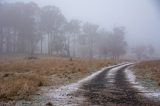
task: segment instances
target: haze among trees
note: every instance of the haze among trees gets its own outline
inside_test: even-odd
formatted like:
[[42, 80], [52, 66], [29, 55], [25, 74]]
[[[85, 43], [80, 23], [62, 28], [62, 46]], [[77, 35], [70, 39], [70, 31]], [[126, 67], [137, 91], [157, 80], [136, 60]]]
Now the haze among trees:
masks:
[[141, 60], [142, 59], [153, 59], [155, 54], [155, 47], [154, 49], [153, 45], [140, 45], [132, 49], [133, 52], [137, 58], [137, 59]]
[[[40, 7], [34, 2], [26, 3], [21, 2], [11, 3], [0, 2], [0, 55], [7, 54], [23, 55], [32, 56], [37, 54], [44, 55], [54, 56], [73, 57], [98, 58], [109, 58], [118, 59], [127, 53], [127, 43], [125, 40], [125, 27], [116, 27], [111, 31], [107, 31], [99, 26], [95, 24], [74, 19], [72, 20], [67, 20], [63, 14], [61, 13], [60, 9], [54, 6], [50, 6]], [[136, 49], [135, 52], [138, 56], [139, 55]]]

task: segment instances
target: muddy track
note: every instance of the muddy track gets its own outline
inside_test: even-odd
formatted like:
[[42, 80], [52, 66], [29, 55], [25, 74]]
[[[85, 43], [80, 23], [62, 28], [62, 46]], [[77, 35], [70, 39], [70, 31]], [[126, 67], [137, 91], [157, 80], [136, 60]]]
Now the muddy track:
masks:
[[[46, 89], [44, 94], [39, 96], [39, 97], [35, 96], [35, 98], [31, 101], [22, 101], [18, 103], [20, 105], [1, 105], [4, 106], [160, 106], [160, 103], [147, 98], [143, 95], [146, 93], [138, 91], [137, 89], [133, 87], [133, 83], [129, 82], [126, 72], [126, 68], [128, 68], [131, 64], [127, 63], [126, 64], [122, 64], [109, 67], [102, 68], [101, 70], [96, 72], [89, 76], [80, 80], [81, 81], [64, 86], [61, 87], [57, 89]], [[48, 104], [50, 103], [53, 105], [45, 105]]]
[[113, 69], [107, 69], [101, 73], [91, 80], [83, 84], [81, 88], [83, 92], [78, 92], [81, 93], [87, 99], [85, 105], [89, 105], [104, 106], [142, 106], [160, 106], [160, 104], [158, 103], [156, 103], [144, 97], [141, 92], [139, 92], [131, 86], [131, 85], [126, 79], [124, 71], [129, 65], [125, 65], [127, 66], [123, 66], [116, 71], [114, 77], [110, 77], [106, 75]]

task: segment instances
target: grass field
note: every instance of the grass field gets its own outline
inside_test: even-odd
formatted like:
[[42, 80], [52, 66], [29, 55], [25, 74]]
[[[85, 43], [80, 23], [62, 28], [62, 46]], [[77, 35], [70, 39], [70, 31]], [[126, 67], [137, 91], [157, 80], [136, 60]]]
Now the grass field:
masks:
[[160, 60], [153, 60], [149, 61], [143, 61], [139, 63], [136, 64], [134, 68], [135, 72], [137, 76], [138, 77], [145, 80], [150, 80], [155, 82], [157, 86], [160, 86]]
[[20, 58], [15, 58], [13, 59], [1, 59], [0, 62], [0, 100], [10, 100], [21, 99], [29, 97], [29, 96], [34, 94], [35, 92], [39, 90], [39, 87], [44, 86], [56, 86], [76, 81], [81, 78], [93, 72], [102, 67], [109, 65], [115, 64], [115, 62], [114, 61], [106, 60], [98, 60], [94, 59], [90, 60], [84, 59], [75, 59], [71, 60], [66, 58], [42, 58], [31, 60]]

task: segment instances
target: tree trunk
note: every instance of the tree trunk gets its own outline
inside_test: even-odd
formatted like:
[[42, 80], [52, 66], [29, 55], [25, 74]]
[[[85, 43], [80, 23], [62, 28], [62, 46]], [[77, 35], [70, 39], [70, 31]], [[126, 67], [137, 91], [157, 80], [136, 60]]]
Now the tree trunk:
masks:
[[67, 56], [70, 57], [70, 36], [68, 36], [67, 39], [67, 49], [66, 47], [67, 51]]
[[11, 46], [11, 39], [10, 32], [10, 28], [7, 28], [7, 33], [6, 37], [7, 35], [6, 40], [6, 53], [10, 53], [10, 52], [11, 48], [10, 50]]
[[0, 27], [0, 53], [4, 52], [3, 51], [3, 38], [4, 40], [3, 35], [3, 29], [4, 28]]
[[51, 40], [50, 37], [50, 33], [48, 33], [48, 55], [51, 55], [50, 45], [51, 47], [50, 43], [51, 45], [50, 40]]
[[41, 55], [43, 52], [43, 38], [41, 36]]
[[73, 57], [76, 57], [76, 34], [73, 34]]

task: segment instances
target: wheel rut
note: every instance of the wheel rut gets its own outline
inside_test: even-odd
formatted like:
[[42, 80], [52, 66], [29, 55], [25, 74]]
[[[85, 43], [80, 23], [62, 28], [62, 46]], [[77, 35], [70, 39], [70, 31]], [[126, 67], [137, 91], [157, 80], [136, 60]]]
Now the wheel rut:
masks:
[[[138, 91], [132, 87], [132, 86], [126, 78], [124, 70], [131, 65], [120, 65], [122, 66], [118, 66], [115, 68], [106, 69], [106, 70], [96, 76], [96, 77], [89, 81], [84, 83], [80, 89], [81, 89], [79, 93], [80, 94], [82, 94], [86, 99], [86, 101], [84, 101], [84, 104], [89, 106], [160, 106], [160, 103], [152, 101], [142, 95], [140, 95], [139, 91]], [[114, 77], [109, 77], [110, 71], [115, 71], [115, 72], [112, 76]], [[117, 68], [118, 67], [120, 68]]]

